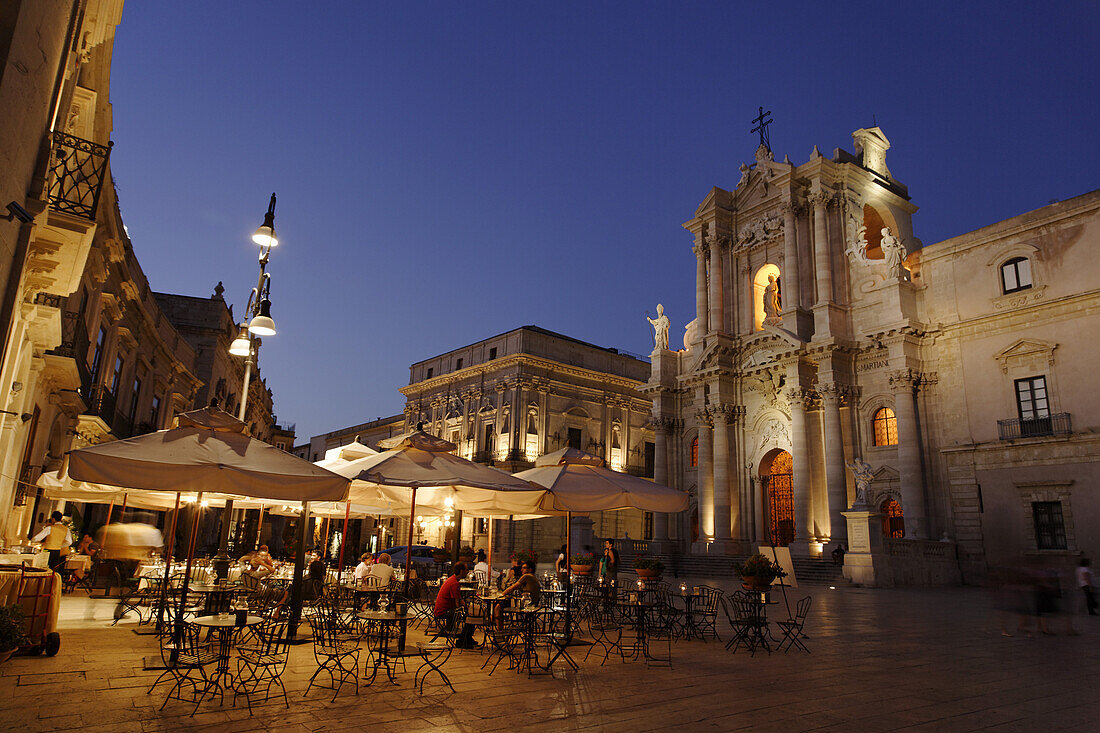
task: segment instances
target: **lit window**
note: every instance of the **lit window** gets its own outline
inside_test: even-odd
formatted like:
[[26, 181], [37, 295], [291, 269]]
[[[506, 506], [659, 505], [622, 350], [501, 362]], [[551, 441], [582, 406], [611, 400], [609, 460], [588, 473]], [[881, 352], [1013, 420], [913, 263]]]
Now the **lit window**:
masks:
[[695, 437], [691, 443], [690, 456], [690, 467], [698, 467], [698, 454], [699, 444], [698, 437]]
[[898, 501], [894, 499], [888, 499], [883, 501], [880, 507], [880, 512], [882, 516], [882, 529], [884, 537], [900, 539], [904, 537], [904, 521], [902, 509]]
[[1022, 257], [1018, 257], [1010, 260], [1001, 266], [1002, 288], [1005, 294], [1031, 288], [1032, 282], [1029, 259]]
[[888, 407], [882, 407], [875, 414], [873, 420], [873, 445], [878, 446], [889, 446], [898, 444], [897, 423], [896, 417], [894, 411]]
[[1044, 502], [1032, 502], [1032, 510], [1037, 550], [1063, 550], [1067, 548], [1064, 522], [1061, 501], [1046, 501]]

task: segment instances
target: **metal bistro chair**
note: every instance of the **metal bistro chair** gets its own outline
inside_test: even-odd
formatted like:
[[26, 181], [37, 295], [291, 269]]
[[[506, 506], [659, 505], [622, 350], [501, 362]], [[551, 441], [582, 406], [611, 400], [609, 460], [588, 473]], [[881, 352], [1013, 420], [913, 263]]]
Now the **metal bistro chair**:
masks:
[[[745, 647], [753, 657], [757, 647], [762, 646], [770, 653], [766, 637], [767, 632], [766, 623], [759, 613], [757, 601], [749, 594], [741, 592], [737, 592], [728, 599], [724, 599], [722, 604], [734, 634], [726, 643], [726, 650], [732, 650], [734, 654], [739, 647]], [[734, 607], [734, 613], [730, 613], [729, 605]]]
[[[193, 702], [195, 706], [191, 713], [192, 717], [211, 685], [205, 667], [218, 662], [219, 656], [212, 643], [201, 641], [202, 629], [192, 624], [184, 624], [178, 633], [163, 635], [162, 640], [162, 658], [175, 681], [159, 710], [163, 710], [169, 700], [176, 699], [182, 702]], [[184, 699], [183, 694], [183, 687], [185, 683], [191, 686], [191, 699]], [[154, 683], [149, 692], [165, 677], [163, 673]]]
[[702, 596], [699, 600], [698, 610], [696, 614], [696, 624], [701, 637], [705, 640], [708, 634], [717, 640], [721, 640], [717, 630], [718, 611], [724, 595], [723, 591], [711, 586], [701, 585], [698, 590]]
[[568, 644], [571, 638], [566, 621], [566, 614], [564, 609], [545, 608], [538, 616], [537, 621], [536, 640], [546, 645], [548, 658], [547, 669], [551, 667], [556, 660], [563, 659], [575, 671], [579, 669], [576, 662], [568, 652]]
[[330, 675], [330, 689], [334, 689], [333, 703], [346, 680], [354, 680], [356, 693], [358, 695], [359, 679], [358, 675], [359, 651], [358, 643], [342, 637], [339, 626], [331, 615], [320, 613], [308, 618], [313, 630], [313, 649], [318, 668], [311, 677], [303, 696], [308, 695], [318, 675], [323, 671]]
[[783, 638], [777, 646], [777, 650], [782, 650], [786, 653], [794, 646], [810, 654], [810, 650], [805, 646], [804, 641], [807, 637], [803, 633], [804, 625], [812, 604], [812, 596], [806, 596], [798, 601], [796, 605], [796, 612], [794, 617], [785, 621], [777, 621], [777, 625], [783, 633]]
[[597, 646], [601, 647], [605, 653], [601, 666], [606, 663], [611, 653], [617, 650], [621, 661], [625, 662], [625, 657], [622, 645], [623, 626], [620, 620], [612, 608], [605, 605], [600, 598], [598, 602], [592, 603], [588, 616], [588, 623], [589, 633], [593, 641], [585, 656], [584, 661], [587, 661], [588, 657]]
[[270, 621], [253, 628], [253, 643], [238, 648], [238, 681], [234, 691], [234, 705], [238, 695], [244, 695], [251, 715], [252, 711], [252, 695], [257, 693], [263, 688], [265, 702], [269, 699], [272, 685], [277, 685], [284, 698], [284, 703], [289, 710], [286, 690], [281, 679], [289, 658], [289, 646], [286, 640], [288, 621]]
[[460, 634], [460, 614], [456, 613], [449, 624], [442, 619], [432, 619], [437, 628], [436, 636], [429, 640], [416, 643], [417, 651], [423, 661], [414, 674], [414, 689], [419, 685], [419, 693], [422, 694], [428, 676], [434, 672], [441, 678], [442, 682], [454, 692], [455, 690], [447, 675], [442, 670], [443, 665], [449, 660]]

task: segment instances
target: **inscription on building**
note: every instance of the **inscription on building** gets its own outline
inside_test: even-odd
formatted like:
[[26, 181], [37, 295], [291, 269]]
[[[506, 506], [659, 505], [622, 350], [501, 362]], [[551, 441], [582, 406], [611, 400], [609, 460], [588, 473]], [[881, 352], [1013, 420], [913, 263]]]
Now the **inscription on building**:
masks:
[[886, 368], [889, 364], [889, 359], [883, 358], [885, 359], [880, 359], [865, 361], [858, 364], [857, 370], [861, 373]]

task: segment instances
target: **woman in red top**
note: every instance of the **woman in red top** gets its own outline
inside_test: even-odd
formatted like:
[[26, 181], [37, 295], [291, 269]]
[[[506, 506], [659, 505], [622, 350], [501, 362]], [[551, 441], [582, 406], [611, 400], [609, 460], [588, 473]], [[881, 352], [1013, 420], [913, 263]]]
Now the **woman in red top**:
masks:
[[[459, 607], [464, 605], [461, 597], [459, 582], [466, 577], [468, 570], [467, 565], [463, 562], [458, 562], [452, 568], [453, 574], [444, 581], [438, 592], [435, 604], [434, 614], [441, 628], [452, 630], [456, 611]], [[459, 648], [477, 648], [472, 639], [474, 627], [469, 624], [465, 624], [455, 646]]]

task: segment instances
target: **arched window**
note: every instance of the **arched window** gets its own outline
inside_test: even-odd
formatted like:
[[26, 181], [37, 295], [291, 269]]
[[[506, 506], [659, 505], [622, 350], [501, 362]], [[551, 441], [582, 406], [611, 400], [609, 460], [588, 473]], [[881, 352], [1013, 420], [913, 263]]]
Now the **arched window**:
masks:
[[1004, 263], [1001, 267], [1002, 290], [1004, 294], [1020, 291], [1032, 287], [1032, 279], [1029, 259], [1025, 257], [1016, 257]]
[[880, 506], [880, 512], [882, 515], [882, 529], [884, 537], [900, 539], [904, 537], [904, 521], [902, 509], [899, 503], [893, 499], [886, 499]]
[[888, 407], [881, 407], [875, 414], [873, 420], [873, 445], [878, 446], [890, 446], [898, 444], [897, 425], [896, 417], [894, 411]]
[[690, 456], [690, 467], [698, 467], [698, 450], [699, 444], [698, 437], [695, 437], [691, 443]]

